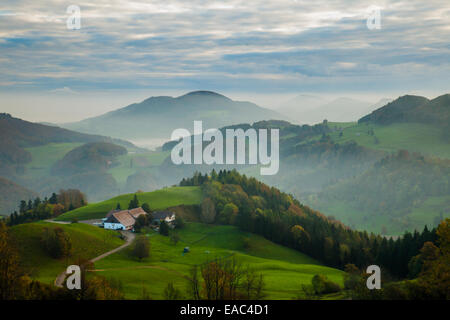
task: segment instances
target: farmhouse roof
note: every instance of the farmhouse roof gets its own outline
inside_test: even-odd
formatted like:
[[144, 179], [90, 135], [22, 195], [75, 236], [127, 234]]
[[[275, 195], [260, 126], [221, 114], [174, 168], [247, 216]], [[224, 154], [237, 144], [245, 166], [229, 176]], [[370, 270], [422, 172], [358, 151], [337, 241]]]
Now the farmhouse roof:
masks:
[[114, 213], [122, 211], [123, 210], [118, 209], [120, 210], [112, 210], [109, 212], [108, 213], [106, 216], [106, 218], [110, 218]]
[[155, 211], [157, 212], [153, 212], [152, 215], [154, 219], [164, 219], [168, 217], [171, 217], [176, 214], [174, 212], [166, 211]]
[[146, 212], [140, 207], [138, 208], [137, 208], [129, 210], [127, 211], [135, 218], [136, 218], [141, 215], [146, 214]]
[[135, 224], [135, 220], [141, 215], [146, 214], [146, 212], [141, 208], [136, 208], [136, 209], [117, 211], [111, 211], [107, 216], [107, 222], [110, 222], [115, 221], [121, 224], [126, 227], [126, 228], [131, 227]]

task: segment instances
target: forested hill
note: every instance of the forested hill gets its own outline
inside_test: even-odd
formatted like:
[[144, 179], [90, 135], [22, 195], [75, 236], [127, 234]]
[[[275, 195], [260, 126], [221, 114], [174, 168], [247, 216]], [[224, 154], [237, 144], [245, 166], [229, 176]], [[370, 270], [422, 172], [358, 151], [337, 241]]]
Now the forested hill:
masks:
[[431, 123], [443, 126], [447, 126], [450, 119], [450, 94], [446, 94], [431, 100], [424, 97], [408, 95], [403, 96], [388, 104], [374, 111], [370, 114], [364, 117], [359, 120], [360, 123], [369, 122], [386, 125], [394, 123], [403, 122]]
[[357, 225], [369, 225], [385, 234], [393, 234], [406, 229], [412, 230], [420, 225], [436, 225], [443, 219], [443, 215], [450, 209], [448, 196], [450, 192], [449, 178], [450, 174], [450, 160], [429, 158], [403, 150], [395, 154], [389, 155], [375, 163], [373, 167], [359, 175], [354, 176], [330, 186], [319, 193], [315, 200], [309, 201], [311, 205], [330, 214], [339, 214], [339, 210], [343, 210], [342, 206], [336, 206], [336, 202], [345, 204], [346, 212], [344, 222]]
[[191, 178], [182, 180], [181, 186], [199, 185], [203, 187], [204, 196], [201, 215], [204, 223], [213, 223], [237, 225], [244, 230], [259, 234], [272, 241], [298, 250], [315, 258], [330, 266], [341, 268], [348, 264], [354, 264], [361, 268], [373, 264], [380, 265], [394, 275], [400, 277], [408, 276], [408, 263], [414, 256], [418, 255], [420, 249], [426, 241], [436, 241], [435, 230], [429, 231], [426, 227], [422, 233], [408, 233], [396, 240], [390, 239], [365, 232], [354, 231], [337, 221], [326, 217], [321, 213], [303, 205], [291, 196], [256, 180], [240, 174], [236, 171], [221, 171], [217, 173], [213, 170], [211, 175], [196, 174]]
[[88, 143], [72, 150], [65, 155], [63, 159], [59, 160], [52, 169], [52, 173], [59, 175], [69, 176], [75, 174], [81, 174], [89, 172], [105, 172], [109, 167], [113, 167], [117, 156], [127, 154], [127, 150], [123, 147], [111, 143], [101, 142], [95, 142], [93, 143]]
[[14, 144], [20, 147], [29, 147], [43, 145], [54, 142], [54, 143], [69, 142], [109, 142], [114, 143], [128, 147], [136, 147], [131, 143], [123, 140], [97, 135], [91, 135], [68, 130], [62, 128], [29, 122], [18, 118], [14, 118], [9, 114], [2, 113], [4, 114], [0, 114], [0, 141], [6, 141]]
[[[329, 133], [331, 131], [326, 123], [322, 123], [314, 125], [299, 125], [291, 124], [290, 122], [281, 120], [265, 120], [252, 123], [254, 124], [246, 123], [241, 123], [223, 127], [218, 129], [225, 138], [227, 128], [228, 129], [241, 129], [245, 131], [249, 129], [253, 129], [257, 130], [262, 129], [279, 129], [279, 136], [281, 141], [280, 146], [280, 151], [281, 155], [287, 155], [292, 153], [292, 148], [299, 143], [307, 139], [312, 137]], [[165, 151], [171, 150], [175, 145], [179, 143], [178, 141], [171, 141], [166, 143], [162, 146], [162, 150]], [[210, 142], [203, 142], [204, 147]]]
[[115, 143], [128, 148], [138, 150], [132, 143], [126, 141], [97, 135], [89, 135], [68, 130], [57, 127], [44, 125], [30, 122], [15, 118], [8, 114], [4, 113], [0, 115], [0, 176], [9, 177], [13, 177], [24, 164], [31, 162], [33, 156], [24, 148], [45, 145], [51, 143], [80, 142], [78, 143], [103, 142]]

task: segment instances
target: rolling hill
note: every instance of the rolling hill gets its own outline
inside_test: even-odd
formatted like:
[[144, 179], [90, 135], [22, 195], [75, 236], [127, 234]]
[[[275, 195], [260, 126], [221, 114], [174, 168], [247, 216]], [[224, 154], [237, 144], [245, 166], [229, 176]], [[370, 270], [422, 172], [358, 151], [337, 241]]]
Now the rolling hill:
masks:
[[[344, 272], [323, 265], [319, 262], [297, 251], [273, 243], [257, 235], [241, 231], [237, 227], [208, 225], [200, 223], [187, 223], [185, 227], [179, 231], [180, 241], [175, 245], [166, 237], [151, 231], [147, 234], [151, 244], [151, 255], [140, 262], [130, 255], [131, 247], [125, 249], [96, 262], [91, 276], [99, 275], [121, 283], [126, 299], [141, 299], [143, 287], [153, 299], [163, 299], [164, 289], [170, 281], [185, 294], [186, 290], [186, 278], [192, 266], [201, 264], [212, 259], [234, 257], [245, 265], [249, 265], [264, 276], [266, 284], [266, 299], [293, 299], [300, 293], [301, 285], [310, 284], [312, 277], [317, 274], [323, 274], [342, 287]], [[11, 234], [19, 251], [22, 265], [32, 278], [52, 285], [57, 276], [70, 264], [75, 263], [79, 258], [90, 259], [119, 246], [123, 244], [116, 231], [106, 230], [86, 224], [57, 224], [45, 222], [36, 222], [11, 227]], [[50, 258], [41, 245], [41, 238], [46, 228], [62, 228], [69, 236], [72, 242], [73, 254], [68, 260]], [[190, 246], [189, 254], [182, 255], [184, 246]]]
[[[309, 204], [320, 210], [336, 217], [347, 224], [375, 232], [387, 234], [400, 234], [405, 230], [420, 229], [422, 225], [437, 226], [441, 220], [450, 215], [450, 186], [448, 182], [450, 175], [450, 160], [430, 159], [417, 154], [411, 154], [406, 151], [402, 151], [397, 154], [387, 156], [362, 173], [327, 187], [311, 200]], [[429, 204], [434, 201], [434, 206]]]
[[[301, 285], [310, 284], [312, 277], [317, 274], [324, 274], [331, 280], [342, 286], [344, 272], [325, 266], [316, 260], [300, 252], [274, 243], [258, 235], [243, 231], [235, 226], [211, 225], [195, 222], [188, 222], [179, 232], [180, 240], [175, 246], [169, 238], [149, 230], [147, 234], [151, 244], [151, 255], [139, 262], [130, 255], [131, 247], [118, 252], [96, 262], [92, 275], [99, 275], [115, 281], [120, 280], [126, 299], [140, 299], [144, 287], [153, 299], [162, 299], [164, 290], [169, 281], [186, 293], [186, 278], [192, 266], [201, 264], [212, 259], [234, 257], [245, 265], [249, 265], [264, 276], [266, 284], [266, 299], [292, 299], [300, 294]], [[65, 261], [50, 258], [41, 247], [40, 238], [45, 228], [61, 227], [68, 233], [73, 243], [74, 253], [70, 260], [76, 259], [81, 255], [86, 258], [91, 258], [120, 245], [120, 240], [115, 236], [116, 232], [105, 230], [81, 223], [60, 225], [44, 222], [38, 222], [15, 226], [10, 230], [19, 248], [24, 267], [31, 273], [32, 277], [51, 284], [64, 267]], [[138, 194], [139, 202], [149, 202], [152, 209], [160, 209], [180, 205], [186, 206], [200, 204], [202, 197], [201, 187], [172, 187], [149, 193]], [[57, 220], [84, 219], [100, 218], [119, 202], [124, 208], [134, 195], [123, 195], [98, 204], [91, 204], [60, 216]], [[185, 246], [190, 246], [190, 253], [183, 255], [181, 254]], [[185, 219], [189, 221], [197, 220], [196, 216], [191, 217], [184, 215]]]
[[53, 143], [78, 143], [101, 142], [115, 143], [135, 151], [140, 150], [129, 142], [122, 140], [96, 135], [90, 135], [72, 131], [53, 126], [49, 126], [30, 122], [15, 118], [8, 114], [1, 113], [0, 116], [0, 175], [14, 180], [15, 176], [22, 174], [24, 166], [32, 161], [32, 154], [25, 148], [44, 146]]
[[[120, 246], [124, 243], [118, 236], [116, 232], [102, 229], [86, 224], [58, 224], [40, 221], [42, 222], [27, 223], [15, 226], [11, 228], [11, 233], [15, 244], [19, 251], [22, 265], [32, 277], [45, 283], [52, 284], [58, 274], [62, 272], [69, 265], [77, 262], [79, 258], [86, 259], [91, 259], [105, 252]], [[69, 236], [71, 240], [73, 251], [72, 255], [68, 260], [64, 259], [54, 259], [47, 254], [42, 246], [41, 239], [46, 228], [52, 229], [57, 228], [62, 228]]]
[[162, 138], [169, 140], [173, 130], [179, 128], [186, 128], [192, 130], [194, 120], [202, 120], [205, 128], [217, 128], [233, 124], [245, 122], [252, 122], [260, 120], [279, 119], [284, 117], [275, 112], [258, 106], [249, 102], [234, 101], [222, 95], [207, 91], [195, 91], [176, 98], [166, 96], [152, 97], [145, 100], [111, 112], [75, 123], [62, 124], [66, 128], [83, 132], [99, 134], [135, 140]]
[[7, 215], [14, 211], [18, 209], [18, 205], [21, 200], [29, 201], [29, 199], [33, 199], [38, 195], [32, 191], [25, 188], [15, 183], [4, 178], [0, 177], [0, 215]]
[[424, 97], [408, 95], [403, 96], [390, 103], [366, 116], [361, 118], [358, 122], [363, 123], [368, 122], [385, 125], [388, 124], [405, 122], [410, 123], [422, 123], [435, 124], [447, 127], [450, 119], [450, 94], [445, 94], [430, 100]]
[[111, 143], [101, 142], [95, 142], [93, 143], [88, 143], [82, 146], [76, 148], [67, 153], [64, 157], [56, 163], [52, 169], [53, 173], [61, 175], [70, 175], [95, 171], [96, 172], [106, 171], [110, 167], [115, 166], [116, 157], [128, 153], [126, 148]]
[[91, 135], [68, 130], [58, 127], [29, 122], [21, 119], [15, 118], [8, 114], [2, 113], [4, 114], [0, 114], [0, 136], [1, 140], [11, 142], [22, 148], [43, 145], [50, 143], [85, 142], [106, 142], [115, 143], [130, 148], [136, 147], [131, 143], [120, 139], [113, 139], [109, 137], [97, 135]]
[[349, 142], [354, 142], [361, 146], [371, 149], [383, 151], [389, 153], [396, 152], [399, 150], [407, 150], [413, 152], [418, 152], [426, 156], [450, 159], [450, 145], [444, 135], [445, 131], [442, 127], [427, 123], [410, 123], [402, 122], [383, 125], [370, 122], [353, 123], [330, 123], [330, 127], [337, 127], [341, 129], [330, 132], [330, 136], [334, 142], [341, 144]]
[[[447, 122], [439, 119], [447, 119], [450, 107], [448, 94], [431, 100], [421, 97], [407, 95], [399, 98], [361, 119], [359, 123], [343, 123], [329, 122], [314, 126], [299, 126], [284, 122], [268, 121], [232, 126], [245, 129], [280, 127], [280, 170], [276, 176], [260, 176], [258, 166], [235, 166], [239, 171], [268, 183], [294, 195], [305, 203], [358, 229], [398, 235], [407, 230], [421, 229], [426, 224], [430, 227], [436, 226], [439, 220], [449, 215], [449, 199], [434, 186], [441, 178], [449, 180], [448, 165], [446, 159], [450, 159], [450, 145], [445, 136]], [[211, 166], [174, 166], [168, 158], [159, 169], [162, 176], [173, 178], [166, 183], [172, 183], [197, 171], [205, 173], [211, 170]], [[413, 160], [397, 159], [394, 165], [385, 166], [382, 171], [373, 166], [378, 162], [392, 154], [396, 155], [401, 150], [407, 150], [411, 153], [419, 153], [423, 156], [412, 155]], [[163, 150], [169, 151], [175, 143], [168, 143], [163, 146]], [[216, 170], [225, 169], [229, 170], [231, 166], [214, 166]], [[437, 157], [443, 160], [432, 160]], [[441, 190], [446, 190], [445, 185]]]
[[[107, 163], [110, 168], [108, 160], [114, 160], [112, 156], [101, 155], [109, 153], [106, 149], [116, 148], [120, 150], [119, 154], [124, 154], [128, 151], [138, 153], [144, 151], [127, 141], [99, 135], [91, 135], [77, 132], [57, 127], [34, 123], [15, 118], [8, 114], [2, 113], [0, 117], [0, 176], [13, 182], [16, 186], [8, 184], [9, 189], [4, 189], [4, 193], [0, 199], [0, 214], [11, 213], [3, 211], [17, 207], [18, 201], [23, 199], [27, 200], [31, 192], [44, 198], [61, 189], [72, 188], [80, 189], [87, 194], [91, 194], [91, 200], [96, 200], [113, 196], [117, 190], [116, 182], [110, 174], [96, 170], [95, 162]], [[102, 146], [103, 152], [93, 152], [89, 146]], [[25, 186], [30, 192], [25, 192], [16, 185]], [[93, 187], [94, 180], [102, 185]], [[94, 171], [94, 176], [86, 176]], [[61, 173], [64, 173], [64, 178], [61, 178]], [[69, 152], [74, 149], [79, 151]], [[87, 143], [85, 147], [80, 146]], [[15, 199], [17, 203], [12, 203]]]
[[[185, 228], [179, 231], [180, 240], [176, 245], [171, 242], [169, 237], [165, 237], [151, 231], [147, 235], [150, 241], [151, 247], [150, 257], [140, 262], [130, 256], [131, 249], [127, 249], [109, 256], [95, 264], [95, 273], [110, 279], [121, 279], [126, 299], [140, 299], [144, 287], [152, 299], [163, 299], [163, 291], [170, 281], [185, 294], [186, 291], [186, 277], [192, 267], [217, 258], [234, 257], [245, 265], [249, 265], [264, 276], [266, 299], [293, 299], [300, 293], [301, 285], [310, 284], [313, 276], [317, 274], [323, 274], [333, 281], [343, 286], [343, 271], [324, 266], [317, 261], [297, 251], [276, 244], [257, 235], [241, 231], [237, 227], [209, 225], [198, 223], [187, 223]], [[186, 245], [190, 247], [190, 252], [183, 255], [183, 249]]]
[[[200, 187], [172, 187], [150, 192], [136, 194], [140, 203], [141, 204], [147, 202], [152, 210], [159, 210], [181, 205], [196, 205], [201, 203], [202, 195]], [[56, 220], [61, 221], [70, 221], [73, 219], [83, 220], [90, 219], [97, 219], [104, 218], [109, 211], [116, 208], [116, 207], [119, 202], [122, 208], [127, 208], [130, 201], [134, 196], [134, 194], [126, 194], [104, 201], [97, 203], [88, 204], [88, 205], [66, 213], [58, 217]]]

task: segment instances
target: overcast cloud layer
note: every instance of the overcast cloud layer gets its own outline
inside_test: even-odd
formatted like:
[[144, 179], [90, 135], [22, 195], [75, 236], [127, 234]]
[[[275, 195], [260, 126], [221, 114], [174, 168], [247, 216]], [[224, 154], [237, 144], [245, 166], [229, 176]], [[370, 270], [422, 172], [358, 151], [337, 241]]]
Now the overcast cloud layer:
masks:
[[[154, 91], [207, 89], [221, 91], [236, 91], [260, 93], [301, 92], [379, 92], [393, 90], [404, 92], [417, 90], [448, 91], [450, 80], [450, 2], [446, 0], [371, 1], [335, 0], [305, 1], [301, 0], [191, 1], [160, 0], [146, 1], [73, 1], [3, 1], [0, 5], [0, 92], [40, 92], [72, 94], [89, 90], [150, 89]], [[67, 5], [76, 4], [81, 8], [81, 30], [67, 30]], [[381, 30], [369, 30], [366, 25], [369, 6], [381, 7]]]

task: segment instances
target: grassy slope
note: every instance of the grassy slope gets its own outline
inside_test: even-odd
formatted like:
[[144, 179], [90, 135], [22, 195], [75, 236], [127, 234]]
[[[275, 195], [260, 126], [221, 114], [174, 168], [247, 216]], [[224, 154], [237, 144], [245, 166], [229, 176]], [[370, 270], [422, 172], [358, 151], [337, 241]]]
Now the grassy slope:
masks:
[[128, 176], [135, 174], [138, 170], [144, 168], [150, 170], [155, 167], [160, 165], [166, 157], [170, 155], [170, 152], [162, 152], [150, 151], [152, 152], [135, 154], [133, 153], [129, 153], [125, 155], [117, 157], [119, 165], [107, 171], [111, 173], [115, 180], [118, 182], [119, 186], [125, 186]]
[[[80, 258], [93, 258], [101, 254], [117, 247], [125, 243], [118, 236], [118, 232], [103, 229], [85, 224], [58, 224], [46, 222], [37, 222], [18, 225], [11, 228], [11, 231], [18, 249], [19, 249], [23, 266], [31, 273], [32, 277], [49, 284], [53, 283], [58, 274], [64, 270], [69, 265], [75, 263]], [[45, 228], [55, 228], [59, 227], [69, 234], [72, 242], [73, 251], [72, 258], [59, 260], [51, 258], [42, 247], [40, 241], [42, 235]]]
[[[183, 204], [187, 205], [200, 204], [202, 195], [200, 187], [171, 187], [151, 192], [138, 194], [138, 199], [141, 204], [147, 202], [152, 210], [159, 210]], [[84, 207], [66, 213], [58, 217], [56, 220], [65, 221], [69, 221], [75, 218], [79, 220], [90, 219], [97, 219], [105, 217], [106, 213], [116, 208], [118, 202], [121, 204], [121, 208], [127, 208], [130, 201], [134, 196], [134, 194], [125, 194], [102, 202], [90, 204]]]
[[[323, 266], [313, 259], [294, 250], [277, 245], [257, 235], [241, 232], [238, 228], [231, 226], [214, 226], [197, 223], [188, 223], [185, 229], [180, 231], [181, 241], [176, 245], [172, 244], [168, 238], [155, 233], [148, 234], [151, 245], [151, 252], [150, 257], [140, 262], [130, 257], [130, 249], [123, 250], [96, 263], [96, 267], [98, 274], [111, 278], [116, 278], [122, 281], [126, 297], [130, 299], [135, 299], [140, 297], [143, 287], [145, 287], [153, 299], [163, 299], [163, 291], [168, 282], [172, 282], [185, 293], [186, 280], [184, 276], [188, 274], [191, 267], [217, 257], [228, 257], [234, 255], [245, 264], [249, 264], [264, 275], [267, 288], [268, 299], [291, 299], [298, 294], [301, 284], [309, 284], [312, 277], [316, 274], [325, 274], [331, 279], [341, 284], [343, 272]], [[247, 236], [250, 240], [250, 247], [244, 248], [244, 240]], [[183, 255], [182, 253], [185, 246], [190, 246], [190, 253]]]
[[[339, 143], [350, 141], [352, 140], [363, 146], [374, 149], [392, 152], [402, 149], [421, 153], [425, 155], [441, 157], [442, 158], [450, 158], [450, 144], [442, 139], [442, 129], [432, 125], [412, 123], [399, 123], [386, 126], [359, 124], [354, 123], [352, 126], [347, 123], [340, 124], [331, 122], [330, 127], [336, 126], [343, 127], [343, 136], [339, 138], [339, 132], [333, 132], [331, 136], [333, 140]], [[375, 143], [375, 138], [367, 133], [370, 127], [374, 130], [374, 134], [379, 140], [378, 144]]]
[[51, 167], [59, 160], [63, 158], [67, 153], [77, 147], [84, 145], [81, 143], [52, 143], [42, 146], [26, 148], [26, 150], [30, 152], [32, 156], [32, 161], [26, 166], [28, 170], [27, 174], [34, 178], [44, 177], [49, 175]]

